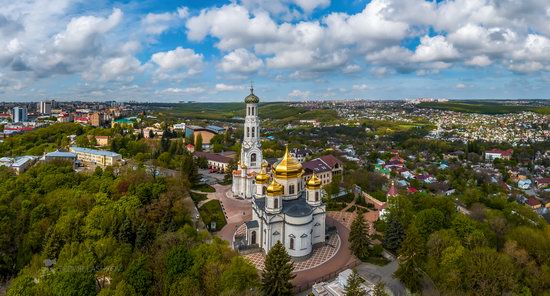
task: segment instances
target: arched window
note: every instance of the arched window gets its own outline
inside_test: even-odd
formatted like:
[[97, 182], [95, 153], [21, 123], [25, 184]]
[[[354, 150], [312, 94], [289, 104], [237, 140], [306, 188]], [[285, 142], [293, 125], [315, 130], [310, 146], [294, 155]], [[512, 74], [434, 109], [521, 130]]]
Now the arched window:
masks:
[[252, 127], [252, 134], [251, 132], [252, 137], [255, 137], [255, 127]]
[[289, 249], [294, 250], [294, 238], [291, 237], [290, 240], [289, 245]]
[[315, 192], [315, 201], [319, 201], [319, 192]]
[[262, 195], [265, 195], [266, 193], [266, 188], [264, 185], [262, 188]]
[[256, 166], [257, 157], [256, 153], [252, 153], [250, 158], [250, 162], [252, 167]]
[[247, 134], [247, 137], [250, 137], [250, 129], [248, 126], [246, 130], [247, 130], [246, 136]]
[[295, 190], [295, 186], [293, 185], [289, 185], [289, 194], [294, 194]]
[[256, 231], [252, 231], [251, 236], [251, 244], [256, 244]]
[[279, 202], [278, 198], [275, 198], [274, 201], [274, 208], [276, 208], [276, 210], [279, 206]]

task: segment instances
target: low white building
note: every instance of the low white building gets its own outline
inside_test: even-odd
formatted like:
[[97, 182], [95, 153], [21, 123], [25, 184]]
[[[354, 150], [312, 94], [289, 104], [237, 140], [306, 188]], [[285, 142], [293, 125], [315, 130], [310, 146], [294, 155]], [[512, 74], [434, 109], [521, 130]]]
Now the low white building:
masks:
[[[333, 281], [328, 283], [324, 282], [317, 283], [312, 286], [312, 294], [316, 296], [345, 296], [345, 287], [347, 283], [348, 279], [352, 273], [352, 269], [347, 269], [340, 273], [337, 278]], [[365, 280], [361, 285], [361, 286], [367, 295], [372, 295], [374, 288], [374, 284], [370, 283], [371, 282]]]
[[25, 171], [29, 168], [35, 163], [38, 158], [39, 157], [33, 156], [21, 156], [19, 157], [12, 158], [8, 157], [4, 157], [0, 158], [0, 166], [5, 166], [9, 168], [15, 172], [17, 174], [23, 173]]
[[123, 159], [120, 154], [114, 152], [102, 150], [98, 150], [86, 148], [75, 146], [70, 146], [70, 152], [77, 154], [77, 160], [85, 163], [89, 163], [104, 166], [111, 166], [116, 164]]

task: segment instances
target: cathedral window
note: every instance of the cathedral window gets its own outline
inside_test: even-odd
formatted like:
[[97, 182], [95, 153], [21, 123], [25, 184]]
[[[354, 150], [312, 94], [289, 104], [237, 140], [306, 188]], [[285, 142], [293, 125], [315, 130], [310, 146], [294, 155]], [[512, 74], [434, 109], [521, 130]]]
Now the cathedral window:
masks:
[[251, 244], [256, 244], [256, 231], [252, 231], [251, 236]]
[[246, 130], [247, 132], [246, 133], [247, 137], [250, 137], [250, 129], [248, 126]]
[[[251, 154], [251, 160], [250, 158], [251, 164], [252, 167], [256, 166], [257, 157], [256, 153], [252, 153], [254, 154]], [[254, 129], [253, 130], [254, 132]]]
[[279, 202], [278, 198], [275, 198], [274, 201], [274, 208], [278, 208], [279, 206]]
[[295, 189], [294, 185], [289, 185], [289, 194], [294, 194], [295, 193]]
[[294, 238], [291, 237], [290, 240], [289, 245], [289, 249], [294, 250]]
[[251, 132], [252, 137], [255, 137], [255, 127], [252, 127], [252, 134]]
[[307, 234], [302, 234], [300, 238], [301, 238], [300, 243], [300, 248], [303, 249], [307, 248], [307, 236], [308, 238]]
[[315, 192], [315, 201], [319, 201], [319, 192]]

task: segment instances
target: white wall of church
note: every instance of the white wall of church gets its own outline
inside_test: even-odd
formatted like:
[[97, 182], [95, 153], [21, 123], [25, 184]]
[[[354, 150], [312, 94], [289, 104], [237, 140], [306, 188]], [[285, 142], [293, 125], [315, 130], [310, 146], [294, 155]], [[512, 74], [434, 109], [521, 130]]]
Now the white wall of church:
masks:
[[294, 225], [286, 223], [285, 226], [285, 246], [290, 256], [297, 257], [301, 257], [306, 256], [310, 254], [312, 250], [311, 231], [312, 224], [310, 223], [303, 225]]

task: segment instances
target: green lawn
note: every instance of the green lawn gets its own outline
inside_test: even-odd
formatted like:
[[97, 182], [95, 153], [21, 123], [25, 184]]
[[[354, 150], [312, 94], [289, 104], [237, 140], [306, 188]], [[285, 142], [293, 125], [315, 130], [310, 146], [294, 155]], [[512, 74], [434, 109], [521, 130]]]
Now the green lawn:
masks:
[[197, 204], [201, 201], [206, 200], [207, 198], [206, 194], [197, 193], [193, 192], [190, 192], [191, 197], [195, 204]]
[[209, 227], [211, 222], [214, 221], [216, 222], [216, 231], [221, 230], [227, 223], [219, 201], [217, 200], [211, 200], [203, 205], [203, 206], [199, 208], [200, 215], [204, 223]]
[[192, 186], [191, 189], [194, 190], [198, 191], [211, 193], [216, 191], [215, 188], [210, 185], [206, 184], [199, 184]]

